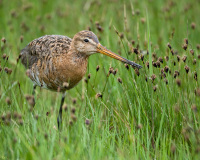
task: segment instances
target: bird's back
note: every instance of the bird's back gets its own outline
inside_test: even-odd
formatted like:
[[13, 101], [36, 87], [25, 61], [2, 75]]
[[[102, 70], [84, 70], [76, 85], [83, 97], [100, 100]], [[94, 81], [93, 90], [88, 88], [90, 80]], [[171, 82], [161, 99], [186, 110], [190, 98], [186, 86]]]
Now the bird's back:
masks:
[[72, 39], [66, 36], [56, 35], [47, 35], [43, 36], [30, 42], [25, 48], [21, 50], [20, 56], [21, 60], [22, 63], [25, 67], [30, 69], [35, 62], [36, 64], [38, 60], [41, 59], [53, 57], [58, 56], [61, 54], [66, 54], [69, 50]]

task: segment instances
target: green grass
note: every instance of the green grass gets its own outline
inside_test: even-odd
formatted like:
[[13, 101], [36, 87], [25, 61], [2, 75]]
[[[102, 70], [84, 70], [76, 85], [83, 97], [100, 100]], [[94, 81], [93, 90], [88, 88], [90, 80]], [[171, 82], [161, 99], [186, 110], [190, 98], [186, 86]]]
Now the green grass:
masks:
[[[81, 1], [66, 1], [62, 0], [58, 1], [37, 0], [32, 2], [26, 0], [20, 1], [13, 1], [0, 0], [0, 38], [6, 37], [6, 44], [1, 40], [0, 63], [1, 68], [0, 77], [0, 141], [0, 159], [133, 159], [199, 159], [200, 145], [200, 86], [199, 81], [200, 69], [200, 52], [197, 46], [200, 42], [200, 27], [199, 10], [200, 2], [195, 0], [188, 1], [184, 0], [180, 2], [172, 1], [167, 2], [159, 0], [155, 1], [124, 1], [120, 0], [98, 1], [93, 0]], [[81, 30], [87, 29], [88, 26], [99, 37], [100, 43], [113, 51], [143, 66], [138, 77], [132, 66], [127, 70], [123, 64], [115, 60], [100, 54], [92, 55], [89, 59], [88, 72], [85, 77], [90, 73], [91, 77], [86, 84], [83, 80], [74, 88], [67, 92], [65, 102], [67, 109], [63, 114], [63, 128], [61, 132], [57, 131], [57, 117], [62, 94], [37, 88], [35, 97], [36, 105], [32, 109], [25, 96], [31, 94], [33, 89], [32, 83], [26, 75], [26, 71], [21, 62], [16, 61], [21, 49], [25, 47], [31, 40], [47, 34], [59, 34], [71, 37]], [[151, 61], [156, 62], [159, 57], [163, 58], [163, 63], [160, 63], [160, 68], [156, 68], [150, 62], [148, 70], [147, 63]], [[187, 50], [183, 50], [184, 38], [188, 39], [189, 44]], [[110, 66], [117, 70], [117, 75], [108, 74]], [[103, 32], [98, 31], [95, 24], [97, 20], [103, 28]], [[167, 45], [169, 41], [175, 54], [173, 56]], [[5, 67], [11, 68], [13, 73], [9, 74], [4, 71]], [[138, 46], [140, 54], [135, 54], [132, 49]], [[4, 53], [9, 56], [8, 60], [2, 58]], [[175, 71], [179, 71], [180, 75], [174, 78]], [[188, 56], [185, 63], [182, 59], [183, 55]], [[190, 68], [189, 73], [184, 70], [186, 65]], [[102, 94], [103, 98], [96, 98], [97, 93]], [[168, 72], [163, 71], [166, 66], [170, 67]], [[100, 70], [96, 72], [96, 65], [100, 65]], [[86, 118], [91, 122], [88, 126], [85, 122]], [[191, 26], [192, 22], [196, 24], [195, 30]], [[180, 61], [177, 61], [177, 54], [181, 57]], [[122, 78], [122, 84], [118, 82], [118, 78]], [[157, 77], [152, 81], [152, 74]], [[121, 32], [125, 37], [120, 39]], [[75, 115], [71, 112], [75, 107]], [[189, 52], [192, 48], [194, 55]], [[143, 53], [144, 61], [140, 58]], [[196, 58], [196, 65], [192, 63]], [[197, 81], [194, 77], [197, 72]], [[168, 55], [169, 61], [165, 60]], [[136, 41], [134, 46], [132, 40]]]

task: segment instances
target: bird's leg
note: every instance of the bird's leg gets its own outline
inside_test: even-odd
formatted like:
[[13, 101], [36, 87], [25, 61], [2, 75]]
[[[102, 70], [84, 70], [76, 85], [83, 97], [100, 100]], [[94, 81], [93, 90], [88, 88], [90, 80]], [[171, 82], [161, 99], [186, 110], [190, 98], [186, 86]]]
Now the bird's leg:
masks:
[[35, 94], [35, 90], [37, 86], [34, 84], [33, 87], [32, 95], [34, 96]]
[[62, 95], [62, 97], [59, 111], [58, 117], [57, 118], [58, 128], [59, 130], [61, 126], [60, 126], [62, 122], [62, 108], [64, 101], [66, 93], [65, 91]]
[[34, 99], [35, 94], [35, 90], [37, 86], [34, 84], [33, 87], [32, 95], [33, 97], [33, 106], [32, 107], [36, 106], [35, 105], [35, 97]]

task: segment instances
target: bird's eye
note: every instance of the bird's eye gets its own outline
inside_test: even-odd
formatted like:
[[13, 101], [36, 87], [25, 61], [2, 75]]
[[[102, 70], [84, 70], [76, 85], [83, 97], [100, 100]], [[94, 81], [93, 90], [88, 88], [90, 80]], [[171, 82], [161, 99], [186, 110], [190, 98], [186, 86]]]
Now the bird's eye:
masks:
[[89, 42], [89, 40], [88, 39], [84, 39], [84, 42]]

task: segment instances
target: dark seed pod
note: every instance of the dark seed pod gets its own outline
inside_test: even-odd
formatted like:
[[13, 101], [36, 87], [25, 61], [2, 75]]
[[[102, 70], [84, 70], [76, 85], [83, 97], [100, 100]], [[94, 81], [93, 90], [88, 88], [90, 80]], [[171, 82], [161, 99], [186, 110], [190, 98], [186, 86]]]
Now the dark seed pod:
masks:
[[5, 45], [6, 41], [5, 37], [4, 36], [1, 40]]
[[122, 79], [120, 77], [116, 80], [118, 80], [118, 82], [122, 84]]
[[169, 42], [167, 45], [170, 50], [173, 48], [171, 46]]
[[187, 46], [188, 44], [188, 39], [186, 38], [185, 37], [184, 41]]
[[190, 52], [193, 56], [194, 54], [194, 50], [192, 49], [190, 49]]
[[200, 44], [197, 44], [197, 50], [200, 50]]
[[169, 67], [167, 66], [166, 67], [165, 65], [164, 70], [166, 73], [169, 71]]
[[153, 88], [154, 92], [157, 90], [157, 86], [154, 86]]
[[191, 28], [194, 29], [196, 28], [196, 25], [193, 21], [191, 24]]
[[90, 123], [91, 123], [89, 119], [86, 119], [85, 122], [86, 125], [90, 125]]
[[91, 78], [91, 74], [89, 73], [88, 75], [88, 79], [90, 79]]
[[97, 93], [95, 97], [98, 98], [102, 98], [102, 94], [98, 93]]
[[182, 48], [185, 50], [187, 50], [188, 45], [187, 44], [183, 44]]
[[154, 73], [151, 77], [151, 78], [153, 82], [156, 78], [156, 75]]
[[194, 74], [194, 78], [197, 82], [197, 72], [195, 70]]
[[160, 68], [160, 61], [158, 59], [156, 62], [157, 67]]
[[73, 107], [71, 110], [72, 113], [75, 114], [76, 110], [77, 109]]
[[167, 86], [168, 82], [168, 81], [165, 77], [164, 81], [166, 84]]
[[165, 60], [168, 61], [169, 59], [169, 57], [167, 56], [165, 56]]
[[157, 63], [156, 62], [152, 62], [152, 65], [157, 68]]
[[96, 71], [98, 72], [100, 68], [99, 64], [98, 66], [97, 64]]
[[181, 57], [178, 55], [177, 56], [177, 61], [179, 62]]
[[193, 65], [197, 64], [196, 63], [196, 59], [193, 60]]
[[181, 86], [181, 80], [180, 79], [176, 79], [176, 82], [179, 87]]
[[140, 58], [143, 62], [144, 59], [144, 55], [140, 55]]
[[140, 73], [138, 69], [135, 69], [135, 73], [138, 77], [140, 74]]
[[186, 63], [187, 58], [186, 54], [182, 59], [184, 63], [185, 61]]
[[124, 64], [127, 70], [129, 70], [129, 65], [125, 63], [126, 64]]
[[188, 73], [190, 69], [187, 65], [183, 68], [185, 68], [186, 73]]
[[160, 57], [159, 56], [158, 61], [160, 61], [160, 63], [163, 63], [163, 59]]

